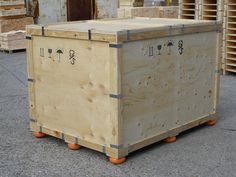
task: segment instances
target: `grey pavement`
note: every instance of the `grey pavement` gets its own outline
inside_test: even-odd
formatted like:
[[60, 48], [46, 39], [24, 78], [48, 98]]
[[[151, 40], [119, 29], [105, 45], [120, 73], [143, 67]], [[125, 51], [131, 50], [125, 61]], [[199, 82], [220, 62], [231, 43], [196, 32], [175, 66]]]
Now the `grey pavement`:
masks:
[[228, 75], [221, 78], [219, 118], [218, 124], [213, 127], [201, 126], [185, 132], [180, 135], [176, 143], [170, 144], [160, 142], [137, 151], [128, 156], [126, 163], [116, 166], [109, 163], [107, 158], [104, 154], [85, 148], [78, 151], [74, 151], [68, 150], [66, 144], [61, 140], [52, 137], [48, 137], [43, 139], [36, 139], [30, 134], [29, 124], [27, 96], [27, 81], [25, 52], [21, 53], [9, 54], [0, 53], [0, 177], [30, 177], [37, 176], [41, 177], [88, 176], [118, 176], [122, 177], [131, 176], [136, 177], [140, 176], [181, 177], [236, 177], [236, 75]]

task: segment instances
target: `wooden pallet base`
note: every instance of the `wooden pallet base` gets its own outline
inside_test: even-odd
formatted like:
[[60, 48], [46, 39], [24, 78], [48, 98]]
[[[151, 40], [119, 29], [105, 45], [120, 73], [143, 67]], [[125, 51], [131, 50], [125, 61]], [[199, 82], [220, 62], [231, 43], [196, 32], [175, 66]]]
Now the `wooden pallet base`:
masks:
[[[202, 124], [213, 125], [215, 125], [216, 121], [216, 114], [213, 114], [194, 121], [176, 128], [168, 131], [164, 133], [134, 144], [128, 147], [124, 147], [120, 148], [109, 145], [101, 145], [89, 142], [67, 134], [63, 132], [59, 132], [55, 130], [52, 130], [47, 128], [42, 125], [39, 125], [36, 120], [31, 120], [30, 124], [31, 130], [31, 131], [35, 132], [33, 133], [35, 137], [40, 138], [45, 137], [43, 136], [48, 135], [64, 140], [67, 144], [68, 142], [68, 148], [75, 150], [80, 148], [80, 146], [88, 147], [89, 148], [106, 154], [110, 159], [111, 163], [118, 164], [123, 163], [125, 160], [124, 156], [125, 157], [130, 153], [141, 148], [152, 144], [163, 140], [167, 142], [172, 142], [176, 141], [176, 136], [182, 132]], [[211, 123], [214, 122], [214, 124]]]

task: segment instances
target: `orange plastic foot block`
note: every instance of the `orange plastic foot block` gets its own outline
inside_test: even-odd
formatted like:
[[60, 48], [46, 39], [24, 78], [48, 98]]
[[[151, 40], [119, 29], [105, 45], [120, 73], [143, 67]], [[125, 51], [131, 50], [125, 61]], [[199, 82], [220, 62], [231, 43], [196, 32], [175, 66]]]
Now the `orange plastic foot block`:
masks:
[[46, 136], [46, 134], [41, 132], [33, 132], [33, 136], [35, 136], [37, 138], [42, 138]]
[[77, 144], [72, 144], [68, 143], [68, 148], [72, 150], [76, 150], [80, 149], [81, 146]]
[[217, 120], [213, 119], [214, 120], [210, 120], [205, 123], [209, 126], [214, 126], [217, 122]]
[[109, 160], [111, 163], [116, 165], [124, 163], [126, 160], [126, 158], [125, 157], [118, 159], [110, 157]]
[[177, 137], [176, 139], [176, 136], [172, 136], [174, 137], [169, 137], [163, 140], [168, 143], [172, 143], [176, 141]]

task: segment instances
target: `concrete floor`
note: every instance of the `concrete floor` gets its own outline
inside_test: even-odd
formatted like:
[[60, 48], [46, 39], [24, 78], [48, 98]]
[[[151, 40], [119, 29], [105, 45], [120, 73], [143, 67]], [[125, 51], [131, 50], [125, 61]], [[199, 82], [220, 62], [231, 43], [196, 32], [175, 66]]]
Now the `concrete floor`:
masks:
[[138, 151], [129, 155], [126, 163], [116, 166], [109, 163], [105, 155], [83, 147], [80, 151], [72, 151], [68, 150], [66, 145], [63, 141], [50, 137], [42, 139], [36, 139], [31, 135], [29, 127], [29, 120], [27, 108], [27, 82], [25, 53], [7, 54], [0, 53], [0, 177], [25, 177], [30, 176], [51, 177], [74, 176], [141, 176], [158, 176], [163, 177], [167, 176], [180, 177], [220, 177], [232, 177], [236, 176], [236, 75], [231, 75], [222, 77], [219, 114], [219, 121], [217, 125], [213, 127], [202, 126], [186, 132], [178, 136], [178, 141], [172, 144], [158, 143]]

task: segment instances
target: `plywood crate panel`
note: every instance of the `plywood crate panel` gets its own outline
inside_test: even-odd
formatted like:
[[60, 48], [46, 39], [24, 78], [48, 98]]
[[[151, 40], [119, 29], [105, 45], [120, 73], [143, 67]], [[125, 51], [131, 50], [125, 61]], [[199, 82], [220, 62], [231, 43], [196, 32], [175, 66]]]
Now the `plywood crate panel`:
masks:
[[33, 22], [33, 18], [31, 17], [20, 17], [22, 18], [10, 19], [0, 19], [0, 33], [9, 32], [9, 31], [18, 30], [25, 30], [27, 24], [28, 25], [35, 23]]
[[28, 69], [30, 117], [31, 130], [35, 132], [42, 132], [63, 139], [67, 142], [81, 145], [104, 153], [111, 157], [118, 158], [124, 157], [131, 152], [170, 136], [175, 136], [183, 131], [216, 118], [216, 113], [218, 102], [220, 58], [221, 54], [220, 23], [206, 21], [148, 18], [135, 18], [131, 19], [123, 19], [77, 22], [42, 26], [32, 25], [27, 27], [28, 47], [27, 51]]

